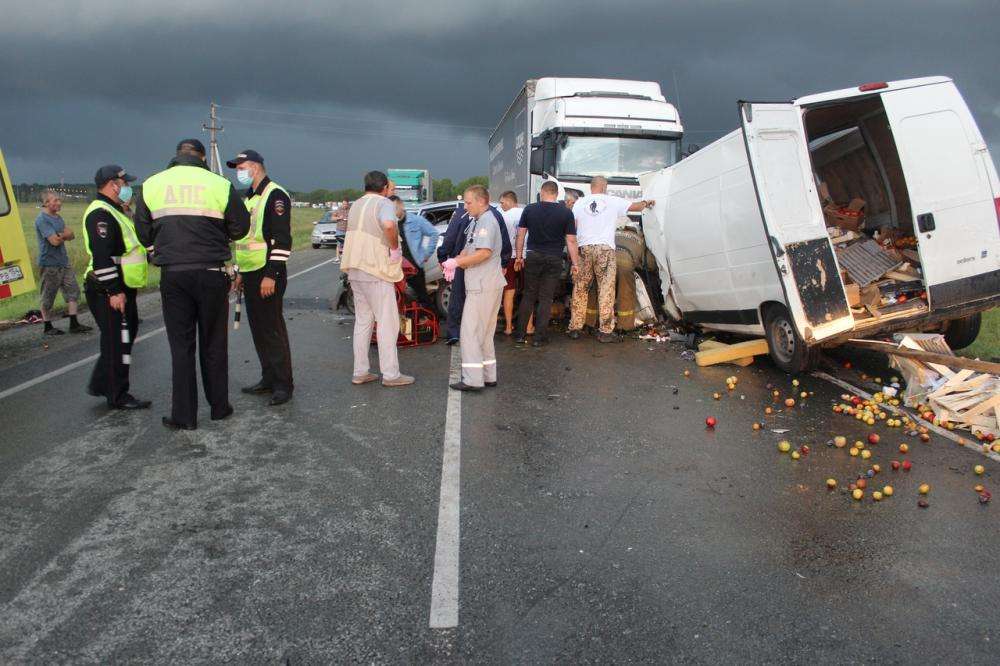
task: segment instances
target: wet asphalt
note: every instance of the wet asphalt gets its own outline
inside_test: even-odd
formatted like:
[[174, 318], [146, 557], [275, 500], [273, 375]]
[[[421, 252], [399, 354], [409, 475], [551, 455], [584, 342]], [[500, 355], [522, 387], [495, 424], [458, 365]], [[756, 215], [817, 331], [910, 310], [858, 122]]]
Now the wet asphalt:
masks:
[[[462, 398], [461, 524], [459, 626], [435, 631], [428, 627], [450, 352], [444, 345], [401, 351], [401, 367], [419, 381], [405, 390], [350, 385], [352, 319], [328, 308], [338, 270], [330, 263], [291, 281], [286, 306], [297, 384], [294, 402], [277, 409], [237, 390], [258, 378], [248, 330], [230, 333], [232, 419], [211, 423], [204, 405], [199, 431], [171, 434], [158, 423], [169, 401], [169, 358], [163, 334], [137, 344], [133, 354], [133, 393], [155, 400], [149, 413], [110, 413], [83, 392], [88, 366], [0, 399], [0, 663], [208, 662], [278, 663], [913, 662], [995, 663], [1000, 617], [1000, 534], [996, 503], [980, 505], [972, 488], [979, 481], [995, 492], [998, 464], [935, 435], [928, 445], [884, 427], [871, 462], [826, 445], [835, 434], [862, 439], [872, 430], [829, 409], [842, 391], [808, 375], [798, 379], [814, 395], [790, 410], [773, 400], [768, 383], [790, 395], [791, 381], [761, 357], [750, 367], [697, 368], [676, 346], [633, 340], [615, 346], [562, 339], [541, 350], [498, 341], [500, 388]], [[894, 496], [877, 504], [825, 489], [828, 476], [844, 486], [873, 462], [883, 465], [876, 484], [892, 483]], [[0, 371], [0, 392], [61, 365], [37, 353]], [[70, 362], [95, 352], [96, 339], [61, 342], [61, 359]], [[903, 440], [911, 444], [912, 472], [888, 470]], [[812, 447], [798, 463], [775, 449], [780, 438]], [[329, 252], [297, 252], [292, 273], [327, 260]], [[916, 506], [920, 483], [930, 483], [929, 509]], [[139, 333], [163, 325], [152, 311]], [[738, 376], [736, 391], [726, 391], [725, 377]], [[703, 426], [709, 414], [719, 419], [714, 431]], [[986, 465], [986, 476], [974, 477], [974, 464]]]

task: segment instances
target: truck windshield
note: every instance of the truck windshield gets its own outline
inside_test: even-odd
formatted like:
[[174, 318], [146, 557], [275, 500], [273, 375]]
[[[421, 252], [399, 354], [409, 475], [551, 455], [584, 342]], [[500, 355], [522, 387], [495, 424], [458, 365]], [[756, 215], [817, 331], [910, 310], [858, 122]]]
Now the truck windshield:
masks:
[[557, 175], [562, 177], [603, 175], [612, 178], [634, 178], [641, 173], [660, 169], [674, 164], [677, 160], [680, 140], [676, 139], [570, 135], [564, 137], [564, 141], [559, 150], [557, 165]]

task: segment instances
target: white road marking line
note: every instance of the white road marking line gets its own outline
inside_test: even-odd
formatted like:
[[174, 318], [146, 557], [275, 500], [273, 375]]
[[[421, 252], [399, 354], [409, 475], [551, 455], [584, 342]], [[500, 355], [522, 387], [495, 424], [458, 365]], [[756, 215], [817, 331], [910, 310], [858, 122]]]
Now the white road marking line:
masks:
[[[449, 389], [446, 414], [438, 521], [431, 596], [430, 627], [439, 629], [452, 628], [458, 626], [460, 522], [460, 461], [461, 439], [461, 392]], [[449, 383], [461, 382], [460, 348], [453, 346], [451, 356]]]
[[[881, 406], [899, 416], [907, 416], [937, 434], [959, 444], [963, 438], [966, 443], [962, 448], [974, 450], [995, 461], [1000, 462], [1000, 454], [985, 450], [972, 434], [967, 438], [960, 437], [953, 432], [925, 421], [916, 414], [904, 409], [887, 404]], [[813, 376], [824, 380], [853, 393], [866, 400], [872, 398], [871, 394], [847, 382], [823, 372], [817, 371], [812, 373]]]
[[[42, 383], [50, 379], [60, 376], [77, 368], [94, 362], [99, 358], [99, 354], [94, 354], [44, 374], [0, 392], [0, 400]], [[336, 261], [332, 258], [288, 276], [289, 280]], [[137, 337], [135, 341], [137, 343], [163, 333], [166, 329], [162, 326]]]

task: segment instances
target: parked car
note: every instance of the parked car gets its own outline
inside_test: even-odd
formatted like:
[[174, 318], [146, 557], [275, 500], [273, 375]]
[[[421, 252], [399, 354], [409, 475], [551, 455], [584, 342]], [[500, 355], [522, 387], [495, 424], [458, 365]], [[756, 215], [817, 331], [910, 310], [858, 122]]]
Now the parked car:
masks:
[[313, 249], [318, 249], [322, 247], [335, 247], [343, 242], [344, 232], [337, 231], [337, 220], [333, 219], [333, 211], [327, 211], [320, 219], [314, 222], [314, 228], [311, 235], [311, 241]]

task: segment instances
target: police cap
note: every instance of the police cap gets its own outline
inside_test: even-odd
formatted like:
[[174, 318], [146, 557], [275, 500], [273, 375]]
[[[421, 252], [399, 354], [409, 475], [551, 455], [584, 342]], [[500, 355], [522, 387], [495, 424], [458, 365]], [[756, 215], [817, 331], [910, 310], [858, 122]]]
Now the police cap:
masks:
[[234, 159], [230, 160], [226, 163], [229, 168], [234, 168], [246, 161], [252, 161], [262, 165], [264, 164], [264, 159], [256, 150], [248, 149], [240, 152]]
[[127, 182], [134, 182], [136, 177], [127, 173], [120, 165], [106, 165], [99, 168], [96, 173], [94, 179], [96, 185], [99, 189], [108, 182], [120, 178]]

